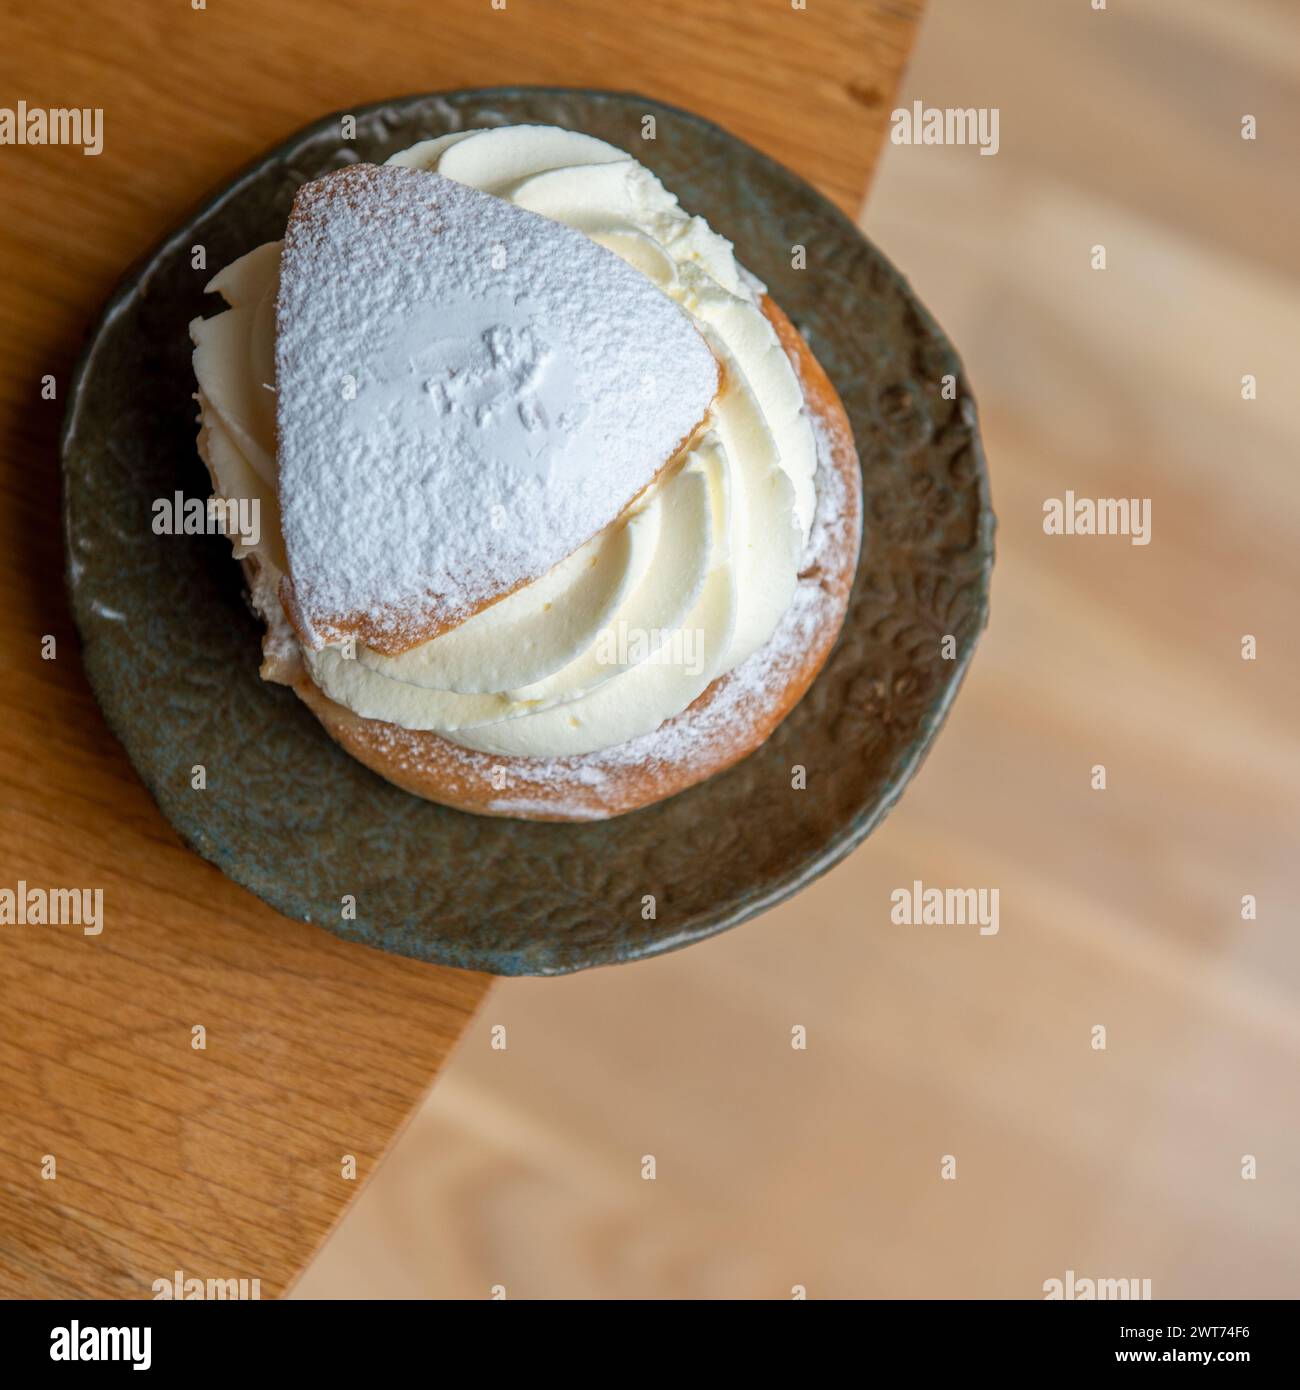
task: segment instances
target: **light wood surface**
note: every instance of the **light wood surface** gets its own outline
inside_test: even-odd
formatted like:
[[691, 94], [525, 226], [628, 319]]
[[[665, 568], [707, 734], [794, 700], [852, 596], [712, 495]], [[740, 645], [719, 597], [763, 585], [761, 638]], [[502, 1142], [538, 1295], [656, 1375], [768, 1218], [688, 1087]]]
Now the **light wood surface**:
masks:
[[[283, 1291], [367, 1177], [431, 1081], [486, 989], [484, 979], [384, 957], [280, 918], [184, 849], [165, 825], [102, 722], [78, 668], [76, 641], [64, 601], [55, 441], [70, 369], [81, 341], [117, 276], [206, 194], [267, 147], [323, 113], [406, 92], [525, 82], [635, 89], [714, 118], [811, 178], [849, 210], [865, 188], [920, 4], [813, 0], [805, 11], [778, 0], [651, 0], [631, 6], [510, 0], [503, 12], [484, 0], [357, 5], [347, 0], [210, 0], [202, 11], [178, 4], [3, 0], [0, 102], [104, 108], [105, 150], [95, 159], [68, 148], [0, 146], [5, 211], [0, 226], [0, 449], [0, 583], [6, 606], [0, 746], [0, 886], [102, 887], [107, 925], [92, 939], [65, 927], [0, 927], [0, 1295], [148, 1296], [158, 1277], [260, 1278], [263, 1297]], [[55, 375], [61, 398], [41, 401], [40, 377]], [[193, 1026], [206, 1028], [206, 1050], [191, 1048]], [[55, 660], [40, 656], [45, 634], [57, 639]], [[345, 1155], [356, 1156], [357, 1180], [342, 1176]]]
[[[1082, 0], [932, 0], [898, 103], [1000, 107], [1001, 152], [888, 145], [863, 224], [916, 286], [963, 353], [979, 401], [1000, 524], [990, 626], [944, 733], [885, 827], [830, 876], [760, 921], [667, 959], [569, 981], [503, 983], [407, 1135], [298, 1287], [311, 1294], [564, 1296], [808, 1296], [1042, 1297], [1044, 1280], [1066, 1276], [1151, 1278], [1155, 1297], [1300, 1297], [1300, 946], [1298, 902], [1300, 397], [1295, 390], [1296, 323], [1300, 323], [1300, 13], [1290, 0], [1112, 0], [1103, 14]], [[1152, 498], [1152, 544], [1043, 535], [1042, 503], [1065, 493]], [[1000, 933], [890, 924], [890, 892], [913, 883], [1000, 889]], [[1088, 268], [1093, 244], [1108, 246], [1107, 272]], [[1245, 113], [1259, 118], [1255, 145], [1238, 137]], [[1258, 400], [1241, 400], [1242, 374], [1258, 376]], [[1258, 636], [1258, 661], [1240, 659], [1245, 633]], [[1108, 790], [1090, 789], [1093, 764], [1107, 765]], [[1258, 921], [1240, 918], [1245, 893], [1258, 896]], [[807, 1051], [790, 1048], [792, 1026], [808, 1028]]]

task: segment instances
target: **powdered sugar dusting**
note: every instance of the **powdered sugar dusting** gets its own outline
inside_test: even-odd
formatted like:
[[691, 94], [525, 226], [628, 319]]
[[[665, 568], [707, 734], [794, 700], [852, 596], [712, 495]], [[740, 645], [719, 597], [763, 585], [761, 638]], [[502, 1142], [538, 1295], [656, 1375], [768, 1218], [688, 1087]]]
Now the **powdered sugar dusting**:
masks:
[[358, 165], [300, 189], [285, 239], [277, 317], [277, 429], [283, 526], [296, 611], [305, 638], [315, 647], [359, 629], [380, 650], [398, 650], [468, 616], [484, 603], [544, 574], [616, 518], [704, 418], [717, 386], [717, 363], [687, 316], [642, 275], [580, 233], [429, 171]]

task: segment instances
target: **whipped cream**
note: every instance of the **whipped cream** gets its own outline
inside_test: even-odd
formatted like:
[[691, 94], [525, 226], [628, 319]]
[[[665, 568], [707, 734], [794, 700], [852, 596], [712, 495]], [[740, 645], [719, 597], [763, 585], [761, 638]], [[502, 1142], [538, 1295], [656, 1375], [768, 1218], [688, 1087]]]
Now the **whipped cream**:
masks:
[[388, 162], [439, 173], [580, 231], [639, 271], [690, 316], [723, 367], [723, 385], [702, 431], [680, 459], [612, 524], [544, 575], [433, 639], [392, 656], [355, 644], [300, 648], [279, 604], [279, 582], [286, 565], [276, 496], [274, 361], [280, 243], [261, 246], [223, 270], [207, 287], [227, 299], [227, 311], [191, 325], [207, 455], [219, 496], [259, 500], [262, 540], [234, 553], [256, 557], [253, 601], [268, 623], [267, 674], [273, 678], [300, 659], [324, 693], [360, 716], [442, 735], [464, 748], [505, 756], [562, 757], [608, 749], [656, 730], [768, 641], [791, 602], [815, 510], [816, 444], [795, 373], [761, 307], [762, 287], [738, 266], [730, 243], [684, 212], [655, 176], [619, 149], [591, 137], [555, 128], [524, 126], [462, 132], [419, 143]]

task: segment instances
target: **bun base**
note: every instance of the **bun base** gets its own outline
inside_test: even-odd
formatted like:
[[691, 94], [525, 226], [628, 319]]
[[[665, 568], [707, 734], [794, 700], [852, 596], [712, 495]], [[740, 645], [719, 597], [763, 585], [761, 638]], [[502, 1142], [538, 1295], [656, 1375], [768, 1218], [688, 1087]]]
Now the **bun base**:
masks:
[[843, 404], [810, 349], [782, 311], [766, 296], [762, 305], [796, 371], [818, 442], [817, 514], [793, 604], [767, 644], [736, 669], [714, 681], [690, 707], [651, 734], [605, 751], [558, 759], [505, 757], [466, 749], [433, 732], [415, 731], [359, 716], [325, 696], [298, 660], [286, 668], [267, 660], [263, 674], [291, 685], [339, 745], [369, 768], [412, 795], [475, 814], [563, 822], [607, 819], [650, 805], [723, 771], [759, 747], [802, 697], [825, 662], [842, 625], [857, 563], [861, 531], [862, 488], [859, 461]]

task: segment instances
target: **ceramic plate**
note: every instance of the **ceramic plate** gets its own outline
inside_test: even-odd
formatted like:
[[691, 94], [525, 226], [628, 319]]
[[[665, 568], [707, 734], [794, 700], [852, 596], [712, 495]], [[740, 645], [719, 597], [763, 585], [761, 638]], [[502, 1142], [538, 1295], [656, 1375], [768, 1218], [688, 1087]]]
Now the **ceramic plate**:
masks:
[[[196, 851], [281, 912], [359, 942], [430, 961], [506, 974], [551, 974], [653, 955], [728, 929], [781, 901], [836, 863], [882, 821], [936, 736], [986, 619], [993, 525], [973, 403], [954, 350], [901, 277], [841, 213], [800, 178], [705, 119], [633, 95], [549, 89], [502, 89], [410, 97], [355, 111], [355, 138], [344, 140], [338, 115], [312, 125], [258, 161], [159, 246], [114, 293], [76, 371], [62, 446], [69, 585], [87, 673], [107, 719], [167, 818]], [[197, 456], [188, 321], [219, 308], [202, 287], [218, 267], [283, 232], [294, 192], [301, 183], [353, 161], [378, 162], [419, 139], [464, 128], [531, 122], [584, 130], [627, 150], [724, 236], [801, 328], [844, 399], [861, 455], [865, 485], [863, 553], [844, 630], [823, 674], [771, 740], [734, 769], [664, 803], [603, 824], [555, 825], [480, 818], [435, 806], [398, 791], [342, 753], [290, 691], [259, 681], [259, 634], [225, 538], [154, 535], [152, 502], [163, 496], [207, 496], [207, 477]], [[793, 765], [806, 768], [807, 790], [792, 790]], [[206, 768], [206, 789], [191, 788], [194, 764]], [[792, 269], [793, 246], [806, 247], [806, 269]], [[202, 245], [208, 270], [192, 269], [192, 248]], [[343, 896], [356, 898], [356, 920], [342, 917]], [[656, 139], [642, 139], [644, 116], [654, 115]], [[653, 921], [642, 916], [646, 895], [656, 900]]]

